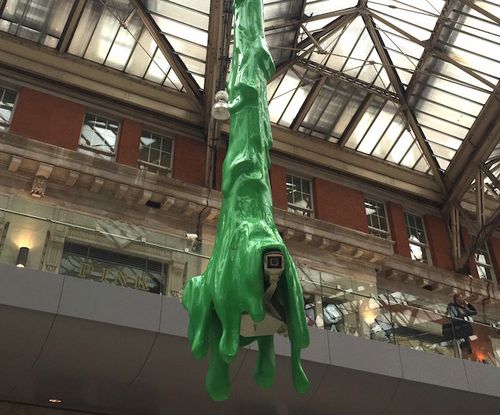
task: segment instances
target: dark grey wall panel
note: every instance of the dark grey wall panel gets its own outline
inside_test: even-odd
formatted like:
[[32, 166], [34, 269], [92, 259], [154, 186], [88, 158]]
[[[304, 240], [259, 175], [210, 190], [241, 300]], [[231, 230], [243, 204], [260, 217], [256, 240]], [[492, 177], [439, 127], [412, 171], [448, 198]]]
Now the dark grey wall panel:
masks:
[[412, 350], [401, 346], [400, 351], [404, 379], [429, 384], [467, 391], [468, 387], [467, 379], [463, 364], [460, 360], [435, 354]]
[[82, 318], [105, 323], [136, 328], [142, 330], [159, 331], [161, 303], [162, 296], [143, 292], [129, 288], [115, 286], [108, 284], [71, 277], [66, 277], [59, 312], [60, 314], [73, 317]]
[[30, 310], [0, 305], [0, 399], [7, 399], [11, 390], [22, 381], [23, 376], [31, 370], [32, 366], [36, 361], [49, 334], [55, 315], [47, 313], [43, 313]]
[[186, 337], [188, 318], [179, 300], [100, 283], [27, 270], [16, 270], [15, 274], [3, 272], [0, 268], [0, 399], [44, 406], [48, 398], [56, 396], [63, 398], [67, 408], [120, 415], [192, 414], [197, 413], [224, 415], [228, 414], [325, 415], [357, 415], [367, 413], [382, 415], [469, 415], [473, 413], [496, 413], [500, 407], [500, 369], [411, 350], [392, 345], [311, 328], [311, 346], [303, 352], [303, 363], [311, 383], [311, 392], [300, 396], [292, 388], [289, 339], [278, 336], [274, 339], [277, 355], [277, 375], [275, 385], [269, 389], [262, 389], [254, 383], [253, 377], [257, 356], [255, 344], [243, 349], [231, 366], [232, 391], [230, 400], [223, 403], [212, 402], [206, 395], [204, 384], [208, 360], [193, 360]]
[[0, 304], [8, 305], [51, 313], [56, 313], [59, 303], [64, 277], [55, 274], [43, 273], [38, 271], [16, 267], [11, 265], [0, 264]]

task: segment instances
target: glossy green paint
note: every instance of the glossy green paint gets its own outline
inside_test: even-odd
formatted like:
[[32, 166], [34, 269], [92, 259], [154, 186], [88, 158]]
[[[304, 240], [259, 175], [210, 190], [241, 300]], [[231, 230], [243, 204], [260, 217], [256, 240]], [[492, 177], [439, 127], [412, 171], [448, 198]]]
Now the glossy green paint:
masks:
[[276, 70], [264, 38], [262, 0], [234, 0], [235, 38], [231, 71], [228, 81], [229, 105], [231, 114], [229, 147], [223, 166], [223, 179], [222, 184], [223, 200], [214, 249], [208, 265], [204, 273], [189, 280], [183, 292], [183, 304], [190, 316], [188, 335], [193, 355], [198, 358], [204, 357], [210, 349], [210, 362], [205, 384], [208, 393], [215, 401], [228, 399], [230, 389], [229, 366], [240, 348], [254, 341], [258, 342], [258, 360], [254, 377], [259, 386], [268, 387], [273, 384], [276, 371], [273, 336], [246, 338], [240, 336], [241, 314], [248, 313], [255, 322], [263, 321], [265, 314], [262, 258], [265, 251], [280, 250], [285, 257], [285, 270], [278, 284], [277, 293], [285, 311], [291, 350], [293, 385], [298, 392], [305, 393], [310, 385], [300, 363], [300, 350], [308, 346], [309, 338], [304, 311], [302, 291], [295, 265], [274, 223], [272, 199], [269, 177], [270, 160], [269, 153], [272, 143], [266, 88], [268, 80]]

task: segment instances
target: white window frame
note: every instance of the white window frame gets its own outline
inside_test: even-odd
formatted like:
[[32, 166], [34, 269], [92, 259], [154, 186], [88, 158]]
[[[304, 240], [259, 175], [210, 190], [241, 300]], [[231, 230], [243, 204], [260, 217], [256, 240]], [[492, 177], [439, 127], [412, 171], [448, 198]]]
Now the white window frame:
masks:
[[[314, 218], [315, 214], [314, 210], [313, 193], [313, 183], [311, 178], [306, 177], [297, 174], [293, 172], [287, 172], [285, 178], [285, 183], [287, 195], [287, 211], [293, 213], [303, 216], [307, 217]], [[309, 182], [310, 194], [309, 193], [310, 200], [310, 208], [305, 208], [291, 204], [288, 200], [288, 189], [287, 185], [288, 181], [288, 177], [292, 177]]]
[[[385, 219], [387, 227], [387, 230], [385, 230], [373, 227], [368, 222], [368, 232], [372, 235], [376, 236], [383, 239], [391, 240], [391, 231], [389, 223], [387, 210], [386, 203], [379, 200], [375, 198], [369, 196], [365, 196], [364, 202], [365, 204], [365, 214], [366, 212], [366, 203], [368, 202], [377, 203], [383, 206]], [[366, 213], [367, 219], [370, 216]], [[380, 233], [384, 236], [379, 236]]]
[[157, 130], [150, 128], [147, 126], [143, 126], [143, 128], [141, 131], [141, 140], [144, 132], [158, 135], [162, 137], [171, 141], [170, 161], [170, 165], [169, 169], [164, 166], [146, 161], [138, 158], [138, 164], [139, 168], [150, 172], [155, 173], [160, 175], [160, 172], [164, 172], [166, 177], [170, 177], [172, 176], [174, 156], [175, 146], [175, 136], [172, 134], [161, 132]]
[[[405, 210], [405, 224], [408, 234], [408, 240], [411, 258], [413, 261], [420, 262], [425, 264], [432, 265], [432, 259], [429, 247], [429, 241], [425, 227], [423, 216], [422, 216], [411, 211]], [[407, 215], [411, 215], [420, 219], [422, 223], [423, 232], [424, 236], [426, 242], [424, 243], [418, 241], [410, 240], [411, 236], [408, 227]], [[426, 261], [415, 259], [412, 255], [412, 251], [411, 246], [414, 245], [425, 251]]]
[[[478, 251], [479, 253], [479, 247], [474, 253], [474, 261], [476, 265], [477, 272], [480, 279], [484, 279], [489, 281], [496, 282], [496, 277], [491, 255], [488, 245], [485, 240], [483, 243], [483, 245], [485, 249], [484, 251], [486, 254], [485, 256], [488, 262], [484, 262], [478, 261], [477, 257]], [[480, 272], [479, 271], [479, 267], [487, 268], [491, 274], [491, 279], [487, 277], [482, 277]], [[483, 251], [482, 249], [480, 250]]]

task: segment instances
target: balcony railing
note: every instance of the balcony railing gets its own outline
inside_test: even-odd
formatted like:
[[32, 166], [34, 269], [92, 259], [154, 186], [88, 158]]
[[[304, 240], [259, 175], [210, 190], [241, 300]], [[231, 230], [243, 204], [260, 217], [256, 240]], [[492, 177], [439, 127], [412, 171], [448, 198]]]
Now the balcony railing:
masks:
[[443, 313], [422, 308], [403, 301], [388, 292], [384, 293], [365, 295], [340, 288], [303, 280], [302, 284], [306, 293], [321, 293], [321, 304], [306, 301], [306, 313], [309, 325], [320, 327], [328, 330], [382, 342], [386, 342], [416, 350], [457, 358], [461, 358], [500, 367], [500, 328], [492, 323], [487, 323], [487, 317], [479, 314], [473, 318], [480, 321], [467, 321], [456, 319], [451, 320], [449, 316]]

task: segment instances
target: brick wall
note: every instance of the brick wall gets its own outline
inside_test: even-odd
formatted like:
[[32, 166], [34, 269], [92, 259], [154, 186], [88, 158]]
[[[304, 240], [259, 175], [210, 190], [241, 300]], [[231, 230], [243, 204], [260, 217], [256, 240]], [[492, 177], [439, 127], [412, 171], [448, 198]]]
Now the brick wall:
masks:
[[205, 177], [206, 148], [205, 144], [201, 141], [183, 136], [176, 136], [175, 141], [173, 167], [173, 176], [174, 178], [198, 185], [203, 186]]
[[429, 248], [432, 258], [432, 262], [434, 266], [442, 268], [449, 271], [453, 271], [454, 269], [453, 259], [449, 234], [445, 222], [443, 218], [430, 215], [425, 215], [423, 219], [426, 232], [428, 239]]
[[313, 179], [313, 192], [315, 216], [316, 218], [334, 223], [343, 226], [364, 232], [368, 232], [368, 223], [364, 206], [364, 193], [320, 178]]
[[64, 99], [26, 88], [21, 88], [18, 99], [10, 130], [12, 133], [28, 137], [33, 139], [73, 150], [77, 149], [81, 129], [83, 122], [85, 111], [85, 106]]
[[139, 152], [140, 139], [142, 131], [142, 124], [125, 118], [121, 124], [120, 135], [118, 142], [117, 157], [117, 162], [128, 165], [133, 167], [137, 167], [137, 164]]
[[411, 258], [408, 240], [409, 238], [408, 232], [406, 226], [404, 211], [402, 206], [398, 204], [389, 201], [386, 205], [387, 209], [389, 224], [390, 228], [391, 236], [394, 241], [394, 251], [395, 253], [406, 257]]
[[270, 171], [270, 180], [272, 192], [273, 203], [274, 207], [285, 210], [287, 209], [288, 202], [288, 198], [286, 188], [286, 170], [284, 167], [276, 165], [272, 165]]

